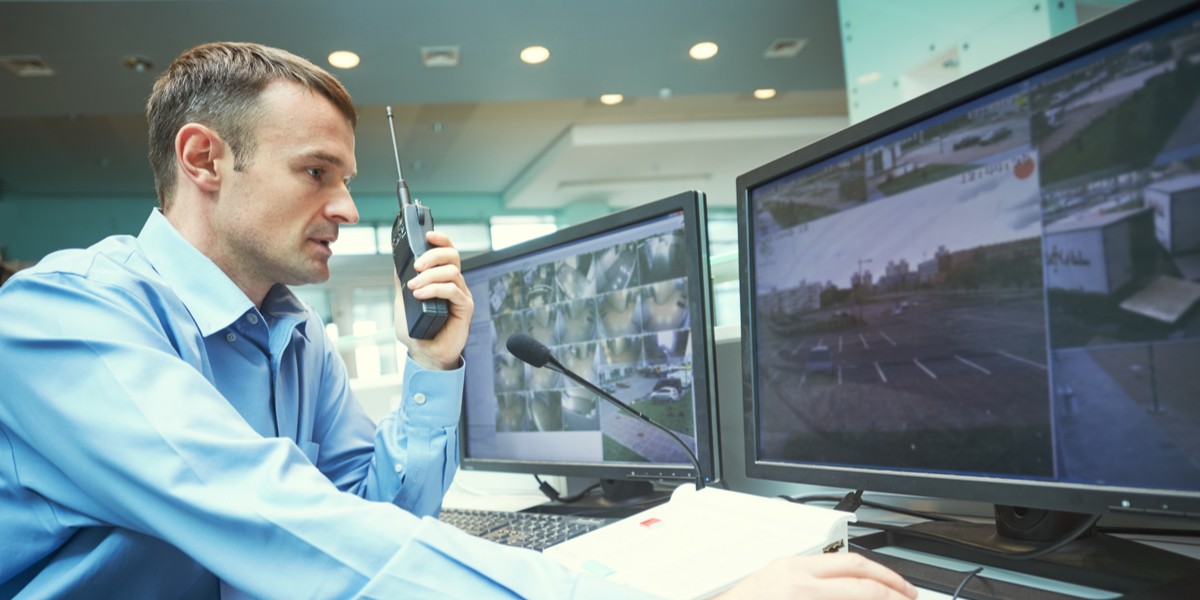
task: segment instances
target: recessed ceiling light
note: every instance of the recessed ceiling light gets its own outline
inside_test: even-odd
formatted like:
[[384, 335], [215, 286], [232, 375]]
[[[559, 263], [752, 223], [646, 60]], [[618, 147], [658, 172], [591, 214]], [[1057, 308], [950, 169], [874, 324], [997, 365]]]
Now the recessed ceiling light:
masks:
[[600, 97], [600, 101], [604, 104], [609, 105], [614, 105], [619, 103], [623, 101], [623, 95], [619, 94], [605, 94]]
[[358, 65], [360, 61], [359, 56], [353, 52], [345, 51], [337, 51], [329, 54], [328, 61], [332, 66], [344, 69], [352, 68]]
[[705, 60], [717, 54], [718, 48], [716, 44], [711, 42], [701, 42], [692, 47], [689, 53], [692, 58], [699, 60]]
[[775, 97], [776, 93], [776, 89], [758, 89], [753, 92], [754, 97], [758, 99], [769, 99]]
[[548, 59], [550, 53], [545, 47], [537, 46], [532, 46], [524, 49], [520, 54], [521, 60], [529, 64], [538, 64], [543, 62]]

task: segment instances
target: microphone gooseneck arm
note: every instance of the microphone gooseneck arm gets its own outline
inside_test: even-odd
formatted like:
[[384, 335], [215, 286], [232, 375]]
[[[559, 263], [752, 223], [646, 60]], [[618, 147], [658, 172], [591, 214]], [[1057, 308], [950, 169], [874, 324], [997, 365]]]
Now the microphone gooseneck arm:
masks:
[[635, 416], [640, 420], [662, 431], [672, 438], [687, 454], [696, 470], [696, 481], [695, 485], [697, 492], [705, 487], [703, 472], [695, 455], [689, 447], [674, 433], [611, 395], [563, 366], [551, 356], [545, 366], [561, 373], [585, 388], [601, 397], [625, 411]]

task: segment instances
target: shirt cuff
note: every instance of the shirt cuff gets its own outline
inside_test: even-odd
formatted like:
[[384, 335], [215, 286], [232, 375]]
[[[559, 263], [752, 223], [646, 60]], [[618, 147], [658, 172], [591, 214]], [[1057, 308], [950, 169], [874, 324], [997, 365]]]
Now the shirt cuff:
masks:
[[457, 426], [460, 418], [465, 376], [465, 359], [460, 359], [460, 364], [457, 369], [446, 371], [438, 371], [428, 370], [415, 363], [411, 358], [407, 358], [403, 378], [403, 400], [402, 407], [408, 422], [414, 425], [428, 427], [448, 427]]

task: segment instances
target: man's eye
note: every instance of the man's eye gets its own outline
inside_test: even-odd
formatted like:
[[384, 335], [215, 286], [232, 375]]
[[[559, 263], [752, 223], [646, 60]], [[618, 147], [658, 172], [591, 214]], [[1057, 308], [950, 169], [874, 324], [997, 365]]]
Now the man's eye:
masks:
[[314, 179], [321, 179], [322, 169], [316, 168], [308, 168], [307, 171]]

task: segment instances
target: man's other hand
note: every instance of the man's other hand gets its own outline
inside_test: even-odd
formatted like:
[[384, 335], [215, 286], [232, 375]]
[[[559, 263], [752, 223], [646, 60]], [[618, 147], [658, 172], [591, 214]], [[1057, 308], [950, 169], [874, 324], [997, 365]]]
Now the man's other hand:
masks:
[[[395, 274], [397, 289], [395, 304], [395, 328], [397, 339], [408, 347], [410, 359], [429, 370], [448, 370], [457, 368], [466, 340], [473, 311], [473, 300], [461, 273], [461, 262], [459, 254], [445, 234], [435, 231], [426, 233], [427, 240], [435, 247], [416, 259], [414, 267], [419, 274], [410, 281], [400, 282]], [[422, 300], [442, 298], [448, 301], [449, 315], [438, 334], [432, 340], [419, 340], [410, 338], [407, 329], [407, 322], [400, 285], [405, 285], [412, 291], [415, 298]]]
[[893, 571], [852, 552], [779, 558], [717, 598], [717, 600], [911, 600], [917, 598], [917, 589]]

